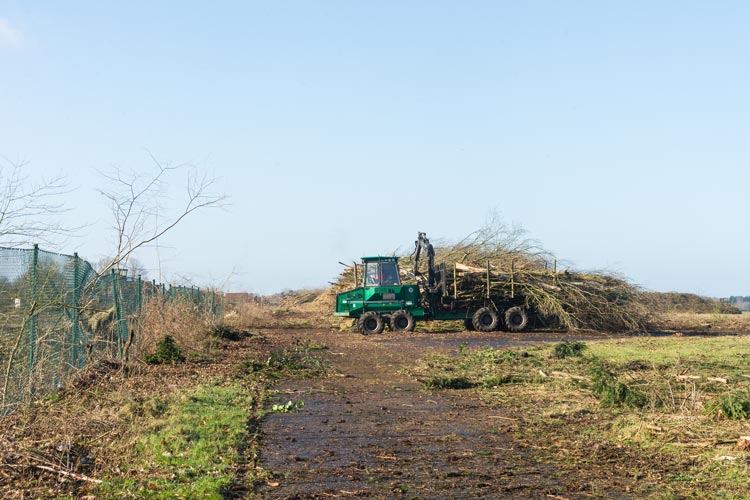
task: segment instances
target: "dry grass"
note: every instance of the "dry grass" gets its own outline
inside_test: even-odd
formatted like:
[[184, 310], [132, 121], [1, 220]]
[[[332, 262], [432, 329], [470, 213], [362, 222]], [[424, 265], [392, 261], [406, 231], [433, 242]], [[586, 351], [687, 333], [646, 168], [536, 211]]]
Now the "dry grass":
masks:
[[213, 323], [208, 317], [198, 311], [192, 301], [179, 298], [165, 301], [158, 299], [147, 302], [139, 325], [134, 332], [134, 338], [131, 350], [131, 359], [142, 359], [146, 356], [155, 352], [158, 343], [167, 335], [171, 336], [182, 351], [187, 355], [198, 359], [208, 355], [213, 345], [212, 341], [206, 334]]
[[649, 321], [649, 329], [653, 331], [682, 332], [686, 333], [693, 332], [708, 332], [727, 333], [750, 332], [750, 314], [746, 313], [740, 314], [708, 313], [676, 312], [653, 313]]
[[237, 305], [234, 310], [226, 314], [224, 321], [232, 325], [245, 325], [249, 328], [283, 328], [287, 329], [310, 328], [328, 328], [339, 329], [350, 325], [351, 321], [345, 318], [340, 318], [333, 316], [333, 309], [319, 299], [327, 296], [327, 292], [313, 292], [316, 298], [301, 304], [288, 304], [278, 307], [268, 306], [250, 302]]

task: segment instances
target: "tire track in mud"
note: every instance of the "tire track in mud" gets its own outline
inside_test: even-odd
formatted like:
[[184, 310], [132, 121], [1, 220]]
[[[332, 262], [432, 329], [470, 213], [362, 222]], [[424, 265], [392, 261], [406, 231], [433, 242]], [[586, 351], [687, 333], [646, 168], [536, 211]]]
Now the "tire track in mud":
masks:
[[325, 342], [329, 347], [328, 358], [335, 374], [324, 379], [284, 381], [277, 386], [277, 402], [304, 401], [304, 406], [295, 413], [271, 413], [262, 422], [261, 464], [274, 478], [256, 487], [256, 493], [268, 499], [310, 499], [360, 497], [381, 498], [555, 498], [555, 493], [564, 490], [553, 466], [541, 463], [507, 433], [510, 418], [481, 404], [473, 391], [426, 391], [403, 370], [432, 348], [446, 347], [422, 336], [377, 339], [330, 332], [314, 332], [315, 342]]

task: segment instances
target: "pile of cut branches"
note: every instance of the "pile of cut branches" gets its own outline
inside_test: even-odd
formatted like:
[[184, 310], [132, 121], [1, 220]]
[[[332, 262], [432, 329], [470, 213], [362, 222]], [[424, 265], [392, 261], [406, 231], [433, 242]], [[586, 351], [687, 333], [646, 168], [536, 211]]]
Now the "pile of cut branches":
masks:
[[570, 331], [581, 329], [590, 329], [608, 331], [633, 331], [645, 329], [647, 312], [642, 302], [640, 290], [621, 278], [603, 273], [560, 272], [531, 269], [516, 269], [511, 272], [501, 273], [494, 270], [492, 261], [489, 261], [489, 292], [486, 272], [471, 272], [457, 273], [455, 292], [459, 307], [463, 305], [482, 303], [488, 296], [490, 301], [499, 304], [515, 298], [524, 303], [541, 325], [558, 327]]
[[313, 303], [320, 295], [325, 293], [325, 290], [319, 289], [304, 289], [302, 290], [293, 291], [283, 296], [280, 302], [279, 307], [283, 309], [289, 309], [301, 305]]

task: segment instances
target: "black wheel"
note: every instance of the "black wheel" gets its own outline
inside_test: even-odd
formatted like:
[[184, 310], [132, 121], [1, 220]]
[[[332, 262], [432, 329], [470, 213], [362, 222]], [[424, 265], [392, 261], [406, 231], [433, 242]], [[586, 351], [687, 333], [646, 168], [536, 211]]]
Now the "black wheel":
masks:
[[468, 331], [474, 331], [475, 329], [471, 318], [467, 318], [463, 320], [464, 326], [464, 328]]
[[384, 328], [384, 322], [383, 317], [374, 311], [368, 311], [359, 318], [357, 325], [360, 332], [365, 335], [382, 333]]
[[519, 332], [524, 330], [528, 326], [529, 320], [526, 309], [520, 306], [515, 306], [506, 310], [504, 316], [506, 326], [509, 331], [514, 332]]
[[472, 318], [472, 324], [477, 331], [484, 332], [491, 332], [497, 330], [499, 323], [499, 319], [494, 310], [488, 307], [483, 307], [475, 312]]
[[415, 327], [415, 321], [411, 313], [405, 310], [398, 310], [391, 315], [390, 323], [392, 331], [399, 332], [412, 332]]

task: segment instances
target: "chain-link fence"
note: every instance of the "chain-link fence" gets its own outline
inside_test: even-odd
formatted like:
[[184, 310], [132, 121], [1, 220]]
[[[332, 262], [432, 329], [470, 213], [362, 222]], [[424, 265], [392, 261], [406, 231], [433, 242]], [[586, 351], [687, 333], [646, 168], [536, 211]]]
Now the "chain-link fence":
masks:
[[216, 320], [222, 316], [222, 295], [214, 291], [182, 286], [175, 287], [127, 276], [126, 271], [113, 269], [101, 276], [90, 264], [76, 255], [71, 256], [44, 251], [35, 246], [31, 249], [0, 248], [0, 376], [0, 415], [5, 414], [24, 399], [53, 391], [63, 386], [72, 374], [97, 359], [108, 358], [121, 361], [125, 359], [132, 334], [138, 331], [146, 304], [151, 300], [170, 301], [179, 299], [192, 302], [196, 310], [208, 320]]

